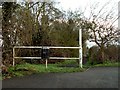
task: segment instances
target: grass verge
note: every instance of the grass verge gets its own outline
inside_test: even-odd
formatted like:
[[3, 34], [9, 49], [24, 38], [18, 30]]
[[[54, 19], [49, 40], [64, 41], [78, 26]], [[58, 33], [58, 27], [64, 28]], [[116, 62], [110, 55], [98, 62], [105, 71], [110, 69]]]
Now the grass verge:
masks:
[[106, 63], [94, 65], [94, 67], [120, 67], [120, 62], [104, 62]]
[[15, 68], [11, 67], [9, 67], [8, 72], [10, 73], [2, 75], [3, 77], [3, 79], [10, 78], [15, 76], [20, 77], [26, 75], [28, 75], [36, 73], [67, 73], [78, 72], [82, 72], [86, 70], [86, 68], [74, 67], [75, 66], [69, 67], [67, 66], [74, 64], [76, 66], [77, 65], [78, 66], [75, 62], [75, 60], [71, 60], [73, 61], [66, 61], [61, 63], [53, 64], [48, 64], [48, 66], [46, 69], [45, 64], [31, 64], [27, 63], [18, 65], [17, 64]]
[[75, 60], [65, 60], [64, 62], [60, 62], [55, 64], [48, 64], [48, 68], [46, 70], [45, 64], [31, 64], [27, 63], [18, 65], [16, 65], [15, 70], [13, 67], [9, 67], [8, 69], [8, 73], [6, 74], [4, 74], [2, 75], [2, 79], [10, 78], [15, 76], [20, 77], [26, 75], [34, 74], [35, 73], [67, 73], [78, 72], [82, 72], [86, 70], [91, 67], [116, 67], [120, 66], [120, 62], [106, 62], [102, 64], [90, 65], [89, 64], [83, 65], [83, 68], [78, 67], [77, 61]]
[[0, 80], [2, 80], [2, 74], [0, 72]]

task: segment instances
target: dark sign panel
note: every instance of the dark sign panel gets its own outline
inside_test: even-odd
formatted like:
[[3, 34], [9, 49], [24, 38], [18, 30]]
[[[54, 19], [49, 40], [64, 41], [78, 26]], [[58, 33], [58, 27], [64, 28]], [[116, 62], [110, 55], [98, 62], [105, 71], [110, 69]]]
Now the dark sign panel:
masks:
[[45, 60], [48, 59], [49, 59], [49, 48], [45, 47], [43, 47], [41, 51], [41, 59]]

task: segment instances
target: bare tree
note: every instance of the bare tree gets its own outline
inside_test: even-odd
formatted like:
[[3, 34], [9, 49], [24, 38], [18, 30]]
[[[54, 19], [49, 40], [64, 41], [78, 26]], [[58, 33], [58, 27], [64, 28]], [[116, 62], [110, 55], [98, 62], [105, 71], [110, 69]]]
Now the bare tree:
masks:
[[109, 11], [106, 7], [108, 6], [106, 5], [110, 5], [110, 2], [109, 2], [105, 4], [101, 7], [102, 8], [98, 10], [98, 4], [95, 4], [97, 5], [91, 7], [90, 17], [87, 21], [86, 25], [90, 35], [90, 41], [94, 42], [99, 46], [101, 54], [100, 53], [101, 57], [101, 62], [103, 62], [105, 58], [104, 51], [105, 46], [109, 43], [113, 43], [113, 45], [116, 41], [117, 43], [117, 41], [120, 36], [119, 34], [120, 32], [117, 27], [116, 24], [115, 24], [118, 19], [117, 13], [116, 15], [115, 13], [117, 12], [114, 12], [115, 7], [111, 7], [111, 8]]

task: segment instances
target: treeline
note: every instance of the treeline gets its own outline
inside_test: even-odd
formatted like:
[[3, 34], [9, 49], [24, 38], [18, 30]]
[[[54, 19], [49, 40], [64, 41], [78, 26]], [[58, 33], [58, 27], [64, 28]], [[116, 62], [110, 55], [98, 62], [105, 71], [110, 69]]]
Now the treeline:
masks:
[[[105, 54], [104, 58], [104, 62], [114, 62], [112, 63], [116, 62], [120, 62], [120, 54], [119, 53], [120, 49], [120, 45], [108, 45], [110, 46], [106, 46], [104, 50], [104, 56]], [[101, 60], [102, 56], [101, 58], [100, 49], [98, 46], [94, 46], [89, 49], [87, 54], [84, 58], [84, 64], [90, 64], [95, 65], [93, 64], [98, 64], [102, 63]]]
[[[8, 65], [12, 65], [12, 58], [13, 58], [12, 54], [13, 54], [12, 50], [14, 46], [79, 46], [79, 38], [78, 33], [81, 28], [82, 32], [82, 39], [83, 53], [84, 57], [86, 55], [88, 51], [86, 45], [86, 40], [91, 40], [97, 44], [99, 46], [100, 50], [100, 55], [102, 55], [100, 60], [102, 63], [105, 58], [104, 52], [105, 46], [111, 39], [112, 41], [117, 40], [117, 38], [112, 36], [116, 35], [117, 37], [116, 33], [117, 29], [112, 26], [108, 27], [109, 26], [99, 25], [99, 23], [94, 19], [96, 18], [92, 18], [93, 20], [88, 19], [84, 16], [83, 12], [77, 11], [67, 11], [69, 12], [62, 11], [55, 7], [55, 4], [58, 4], [53, 2], [49, 3], [45, 2], [24, 2], [20, 3], [12, 2], [6, 2], [2, 3], [2, 16], [3, 14], [2, 23], [2, 37], [3, 35], [2, 41], [3, 39], [2, 50], [3, 64]], [[78, 56], [78, 50], [59, 49], [57, 50], [51, 50], [51, 56], [56, 56], [73, 57]], [[29, 50], [24, 50], [18, 49], [16, 55], [19, 54], [19, 56], [23, 56], [27, 54], [29, 56], [39, 55], [41, 51], [37, 50], [32, 51], [31, 49]], [[108, 34], [102, 35], [100, 34], [107, 31], [104, 30], [107, 30]], [[95, 36], [97, 32], [99, 36]], [[102, 32], [98, 32], [100, 31], [98, 30], [102, 31]], [[15, 60], [18, 61], [20, 60]]]

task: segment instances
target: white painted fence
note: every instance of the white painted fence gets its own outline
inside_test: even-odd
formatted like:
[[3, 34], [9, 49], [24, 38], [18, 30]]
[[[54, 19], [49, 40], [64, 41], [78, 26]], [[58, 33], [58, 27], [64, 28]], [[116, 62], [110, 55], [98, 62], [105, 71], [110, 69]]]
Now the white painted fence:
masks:
[[[31, 48], [38, 48], [38, 49], [41, 49], [42, 48], [42, 46], [16, 46], [13, 48], [13, 67], [15, 65], [15, 59], [41, 59], [41, 57], [17, 57], [17, 56], [15, 56], [15, 49], [17, 49], [17, 48], [29, 48], [30, 50]], [[55, 47], [55, 46], [43, 46], [49, 48], [49, 49], [82, 49], [80, 47]], [[69, 57], [51, 57], [49, 59], [58, 59], [58, 60], [61, 60], [61, 59], [80, 59], [80, 58], [72, 57], [72, 58]], [[81, 64], [81, 63], [80, 64]], [[81, 65], [80, 65], [81, 66]]]
[[[79, 33], [79, 47], [64, 47], [50, 46], [42, 46], [45, 47], [46, 47], [50, 49], [54, 48], [55, 50], [55, 48], [58, 49], [79, 49], [79, 58], [73, 57], [74, 58], [66, 57], [51, 57], [48, 59], [79, 59], [79, 65], [82, 69], [82, 33], [80, 28]], [[29, 49], [34, 48], [41, 48], [43, 47], [41, 46], [14, 46], [13, 49], [13, 67], [15, 64], [15, 59], [19, 58], [24, 59], [41, 59], [41, 57], [19, 57], [15, 56], [15, 49], [18, 48], [31, 48]]]

